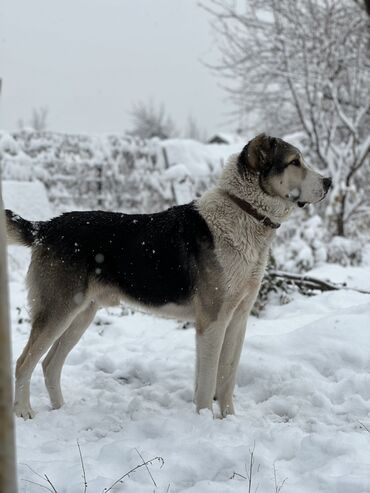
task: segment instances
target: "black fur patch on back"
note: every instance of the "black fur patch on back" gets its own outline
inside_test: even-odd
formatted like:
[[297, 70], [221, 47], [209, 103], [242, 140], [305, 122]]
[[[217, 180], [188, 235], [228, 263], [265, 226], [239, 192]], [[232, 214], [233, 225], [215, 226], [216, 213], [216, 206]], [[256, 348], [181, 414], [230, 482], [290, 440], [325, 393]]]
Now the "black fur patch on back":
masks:
[[202, 255], [206, 255], [213, 250], [213, 238], [206, 222], [193, 203], [184, 205], [173, 207], [163, 212], [151, 214], [139, 214], [131, 215], [99, 211], [67, 213], [41, 224], [38, 236], [38, 244], [47, 247], [44, 251], [46, 256], [52, 252], [57, 259], [81, 271], [82, 276], [84, 271], [103, 282], [118, 287], [129, 296], [145, 304], [159, 306], [169, 302], [180, 303], [190, 298], [196, 288], [199, 271], [199, 261]]

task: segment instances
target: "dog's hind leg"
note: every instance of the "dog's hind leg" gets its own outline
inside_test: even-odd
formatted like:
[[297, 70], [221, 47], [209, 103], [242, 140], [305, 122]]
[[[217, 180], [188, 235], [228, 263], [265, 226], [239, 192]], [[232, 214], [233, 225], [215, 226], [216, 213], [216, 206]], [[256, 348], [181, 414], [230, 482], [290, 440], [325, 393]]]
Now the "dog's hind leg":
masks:
[[14, 407], [16, 415], [27, 419], [35, 416], [30, 404], [30, 381], [34, 369], [41, 358], [54, 342], [67, 328], [76, 314], [76, 311], [71, 312], [66, 310], [64, 313], [58, 313], [54, 310], [49, 310], [46, 308], [35, 316], [32, 326], [30, 337], [21, 355], [17, 361], [16, 368], [15, 400]]
[[50, 397], [51, 404], [54, 409], [60, 408], [64, 402], [61, 387], [61, 374], [64, 362], [67, 356], [80, 339], [93, 320], [98, 307], [95, 302], [91, 302], [88, 307], [77, 315], [68, 328], [53, 344], [42, 364], [46, 386]]

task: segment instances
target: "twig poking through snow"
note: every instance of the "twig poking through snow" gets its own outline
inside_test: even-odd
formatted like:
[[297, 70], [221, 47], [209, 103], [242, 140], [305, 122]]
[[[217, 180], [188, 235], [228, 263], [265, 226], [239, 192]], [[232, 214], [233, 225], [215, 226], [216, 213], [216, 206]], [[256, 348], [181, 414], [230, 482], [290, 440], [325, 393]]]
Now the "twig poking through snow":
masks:
[[[251, 493], [253, 470], [254, 465], [255, 461], [254, 455], [255, 447], [255, 441], [252, 450], [250, 450], [250, 462], [249, 466], [248, 483], [248, 493]], [[258, 489], [259, 485], [257, 485], [255, 492], [256, 493]], [[259, 467], [259, 466], [258, 466], [257, 471], [258, 473]]]
[[80, 459], [82, 471], [83, 472], [84, 488], [84, 493], [86, 493], [87, 489], [87, 481], [85, 468], [82, 454], [81, 450], [78, 439], [77, 441], [77, 444], [79, 452]]
[[[103, 489], [102, 493], [106, 493], [112, 490], [118, 483], [122, 483], [124, 479], [137, 470], [142, 467], [146, 468], [151, 479], [155, 487], [157, 488], [157, 485], [149, 469], [148, 465], [152, 465], [153, 461], [158, 461], [160, 463], [160, 467], [163, 467], [164, 463], [164, 459], [162, 457], [158, 456], [146, 461], [144, 459], [140, 453], [137, 449], [135, 449], [137, 453], [142, 461], [142, 463], [138, 465], [126, 473], [118, 479], [109, 487]], [[23, 481], [40, 486], [40, 487], [49, 491], [52, 493], [58, 493], [52, 482], [46, 474], [42, 475], [33, 470], [28, 464], [24, 464], [31, 472], [43, 480], [47, 482], [49, 486], [44, 485], [27, 479], [23, 479]], [[86, 493], [88, 487], [85, 467], [83, 458], [80, 446], [77, 439], [77, 445], [79, 452], [80, 459], [83, 476], [84, 484], [84, 489], [83, 493]], [[170, 485], [169, 483], [167, 490], [168, 493]]]
[[230, 479], [234, 479], [235, 477], [239, 477], [245, 480], [249, 479], [247, 477], [242, 475], [242, 474], [235, 472], [234, 472]]
[[44, 475], [45, 477], [45, 479], [51, 487], [53, 492], [56, 493], [58, 493], [53, 484], [50, 480], [46, 474]]
[[47, 490], [53, 493], [53, 490], [46, 486], [41, 484], [42, 483], [38, 483], [34, 481], [22, 478], [22, 481], [32, 484], [37, 485], [42, 488]]
[[357, 420], [358, 422], [361, 426], [363, 428], [370, 434], [370, 431], [368, 427], [364, 425], [361, 421]]
[[147, 467], [149, 463], [151, 466], [153, 462], [156, 461], [160, 462], [161, 466], [162, 467], [164, 463], [164, 459], [161, 457], [157, 456], [153, 458], [144, 462], [143, 463], [138, 465], [126, 473], [118, 479], [108, 488], [104, 488], [102, 492], [102, 493], [106, 493], [112, 490], [118, 483], [122, 483], [124, 478], [129, 477], [129, 475], [137, 470], [142, 467]]
[[273, 469], [274, 471], [274, 477], [275, 493], [280, 493], [280, 492], [288, 478], [284, 478], [284, 480], [279, 484], [278, 485], [277, 474], [276, 468], [274, 463]]
[[58, 493], [56, 489], [51, 481], [45, 473], [44, 476], [43, 476], [32, 469], [28, 464], [24, 464], [31, 472], [40, 478], [44, 481], [45, 481], [49, 484], [51, 488], [48, 487], [39, 483], [27, 479], [23, 479], [23, 481], [38, 485], [39, 486], [52, 492], [53, 493]]
[[[240, 473], [234, 472], [230, 479], [232, 479], [236, 477], [239, 477], [243, 479], [248, 480], [248, 493], [252, 493], [252, 486], [254, 471], [255, 459], [254, 455], [255, 447], [255, 441], [253, 447], [253, 448], [249, 450], [250, 454], [249, 469], [249, 471], [246, 476], [244, 476]], [[255, 493], [256, 493], [259, 487], [258, 483], [254, 492]], [[257, 469], [257, 473], [259, 470], [259, 466], [261, 465], [258, 465]]]
[[150, 477], [155, 487], [157, 487], [157, 485], [150, 471], [148, 466], [145, 462], [142, 456], [139, 451], [135, 448], [135, 449], [137, 453], [141, 459], [143, 464], [147, 470]]

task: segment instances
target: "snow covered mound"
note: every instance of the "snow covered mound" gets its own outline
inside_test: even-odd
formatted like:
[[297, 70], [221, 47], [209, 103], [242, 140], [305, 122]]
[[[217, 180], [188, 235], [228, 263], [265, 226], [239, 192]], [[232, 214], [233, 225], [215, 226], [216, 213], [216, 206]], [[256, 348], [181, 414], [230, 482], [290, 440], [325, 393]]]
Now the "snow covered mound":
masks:
[[26, 182], [20, 181], [4, 180], [2, 183], [2, 191], [4, 207], [11, 210], [25, 218], [31, 220], [45, 220], [51, 218], [53, 214], [46, 192], [44, 185], [40, 181]]
[[[195, 413], [192, 400], [194, 373], [194, 330], [182, 330], [175, 321], [163, 320], [136, 313], [123, 315], [120, 309], [99, 312], [93, 325], [68, 357], [62, 379], [66, 405], [60, 410], [50, 411], [40, 365], [35, 372], [32, 384], [32, 405], [38, 413], [33, 421], [17, 420], [18, 462], [20, 489], [21, 493], [37, 493], [42, 490], [34, 482], [49, 486], [41, 476], [46, 474], [59, 493], [79, 493], [84, 490], [77, 440], [82, 452], [89, 492], [98, 493], [143, 461], [159, 456], [164, 460], [163, 467], [157, 459], [147, 468], [142, 466], [110, 491], [117, 492], [245, 493], [248, 489], [248, 475], [253, 450], [252, 484], [251, 491], [291, 493], [370, 493], [369, 459], [370, 453], [370, 409], [370, 296], [352, 291], [337, 291], [310, 297], [296, 296], [289, 305], [268, 307], [262, 318], [250, 320], [238, 375], [236, 394], [237, 415], [223, 420], [213, 419], [209, 412]], [[23, 284], [14, 281], [11, 287], [14, 358], [19, 355], [28, 337], [29, 325]], [[359, 268], [338, 268], [335, 279], [370, 290], [370, 266]], [[324, 266], [315, 270], [316, 275], [326, 277], [329, 267]]]
[[216, 145], [212, 144], [205, 144], [189, 139], [170, 139], [162, 142], [161, 145], [165, 149], [169, 167], [178, 164], [185, 165], [192, 177], [206, 176], [216, 172], [219, 173], [230, 155], [234, 153], [240, 152], [245, 143], [239, 142], [233, 145], [221, 144]]

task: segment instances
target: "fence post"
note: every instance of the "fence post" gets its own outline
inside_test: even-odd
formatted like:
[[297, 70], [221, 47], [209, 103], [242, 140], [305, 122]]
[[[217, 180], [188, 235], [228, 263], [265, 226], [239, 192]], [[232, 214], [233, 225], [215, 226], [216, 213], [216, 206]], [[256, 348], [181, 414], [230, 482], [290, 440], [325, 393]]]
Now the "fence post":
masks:
[[1, 173], [0, 176], [0, 493], [17, 493], [17, 485], [15, 461], [15, 446], [14, 427], [12, 403], [12, 381], [11, 356], [8, 285], [7, 274], [6, 244], [5, 219], [1, 193]]
[[97, 204], [99, 209], [103, 207], [104, 207], [103, 200], [103, 167], [100, 163], [96, 168], [97, 172], [97, 193], [98, 197]]

